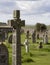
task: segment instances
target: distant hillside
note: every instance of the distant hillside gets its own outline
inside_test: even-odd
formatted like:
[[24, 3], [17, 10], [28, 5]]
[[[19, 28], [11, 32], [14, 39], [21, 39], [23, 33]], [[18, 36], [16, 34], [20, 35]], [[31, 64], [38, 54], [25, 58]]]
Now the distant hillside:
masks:
[[25, 25], [24, 29], [25, 28], [28, 28], [35, 29], [35, 25]]
[[[36, 28], [35, 25], [25, 25], [24, 29], [25, 28], [29, 28], [34, 29]], [[47, 25], [47, 29], [50, 30], [50, 25]]]

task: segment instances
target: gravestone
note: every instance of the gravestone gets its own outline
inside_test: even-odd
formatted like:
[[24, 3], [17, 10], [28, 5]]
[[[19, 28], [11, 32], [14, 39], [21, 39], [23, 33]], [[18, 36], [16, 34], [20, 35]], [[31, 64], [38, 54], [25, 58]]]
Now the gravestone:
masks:
[[39, 39], [39, 34], [37, 34], [37, 39]]
[[27, 30], [26, 34], [26, 38], [24, 43], [25, 45], [26, 53], [30, 52], [29, 51], [29, 30]]
[[27, 30], [26, 35], [26, 39], [29, 39], [29, 30]]
[[35, 43], [36, 41], [36, 32], [35, 30], [32, 34], [32, 42]]
[[9, 65], [9, 55], [7, 47], [2, 43], [0, 45], [0, 65]]
[[44, 32], [43, 39], [43, 43], [46, 43], [47, 45], [48, 41], [48, 33], [46, 32]]
[[39, 48], [43, 48], [42, 42], [39, 43]]
[[29, 43], [28, 39], [25, 39], [25, 42], [24, 42], [26, 53], [30, 52], [29, 51]]
[[48, 37], [49, 36], [45, 35], [43, 37], [43, 43], [46, 43], [47, 45], [48, 41]]
[[20, 34], [21, 26], [23, 26], [25, 25], [25, 20], [21, 20], [20, 17], [20, 11], [18, 10], [14, 10], [13, 15], [13, 17], [14, 19], [8, 21], [9, 23], [9, 25], [13, 27], [13, 33], [12, 46], [12, 65], [21, 65], [21, 37], [20, 35], [21, 33]]

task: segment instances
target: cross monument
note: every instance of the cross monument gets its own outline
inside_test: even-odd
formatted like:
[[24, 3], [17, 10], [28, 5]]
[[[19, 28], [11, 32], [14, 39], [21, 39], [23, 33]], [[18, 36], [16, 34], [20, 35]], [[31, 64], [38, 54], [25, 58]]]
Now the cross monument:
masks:
[[25, 20], [21, 20], [20, 17], [20, 10], [14, 10], [13, 14], [13, 18], [15, 19], [9, 20], [8, 21], [9, 25], [13, 27], [13, 33], [12, 46], [12, 65], [21, 65], [21, 38], [20, 33], [21, 35], [20, 29], [21, 31], [21, 26], [25, 26]]

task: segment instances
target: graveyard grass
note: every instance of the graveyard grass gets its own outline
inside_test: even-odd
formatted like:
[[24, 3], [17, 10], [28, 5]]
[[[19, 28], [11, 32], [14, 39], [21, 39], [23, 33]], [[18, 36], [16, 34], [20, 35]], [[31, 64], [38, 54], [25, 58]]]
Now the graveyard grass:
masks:
[[[44, 44], [42, 49], [40, 49], [38, 48], [39, 44], [37, 43], [32, 43], [31, 38], [29, 41], [29, 53], [26, 53], [25, 50], [24, 44], [23, 44], [25, 40], [25, 34], [22, 34], [21, 37], [21, 45], [22, 43], [21, 48], [21, 53], [22, 57], [21, 55], [22, 63], [22, 65], [50, 65], [50, 44]], [[12, 44], [10, 44], [6, 41], [7, 44], [6, 44], [8, 48], [9, 52], [9, 65], [12, 65]], [[40, 41], [39, 39], [38, 41]], [[49, 41], [50, 43], [50, 40]]]

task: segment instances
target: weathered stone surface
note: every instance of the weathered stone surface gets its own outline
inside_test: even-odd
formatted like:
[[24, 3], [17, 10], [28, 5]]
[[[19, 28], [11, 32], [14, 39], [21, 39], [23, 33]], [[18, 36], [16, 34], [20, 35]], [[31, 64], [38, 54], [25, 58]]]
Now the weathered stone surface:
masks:
[[26, 39], [29, 39], [29, 30], [27, 30], [26, 37]]
[[12, 65], [21, 65], [21, 37], [20, 36], [21, 32], [20, 34], [21, 26], [24, 26], [25, 25], [25, 21], [20, 19], [20, 11], [18, 10], [16, 10], [12, 13], [15, 13], [13, 15], [14, 19], [12, 20], [7, 21], [11, 23], [9, 25], [13, 27], [14, 31], [13, 29], [13, 33], [12, 44], [12, 50], [13, 48], [12, 53]]
[[39, 39], [39, 34], [37, 34], [37, 39]]
[[11, 28], [13, 27], [8, 26], [0, 26], [0, 42], [4, 42], [6, 38], [7, 40], [8, 36], [8, 34], [10, 31], [11, 33], [13, 29]]
[[47, 45], [48, 41], [48, 37], [49, 36], [45, 35], [43, 37], [43, 43], [46, 43]]
[[32, 34], [32, 42], [35, 43], [36, 41], [36, 34], [35, 30]]
[[9, 56], [7, 47], [3, 44], [0, 44], [0, 65], [9, 65]]
[[14, 10], [13, 14], [13, 18], [17, 18], [18, 20], [20, 17], [20, 11], [18, 10]]
[[6, 41], [5, 40], [5, 32], [1, 32], [0, 30], [0, 42]]
[[29, 43], [28, 39], [25, 39], [25, 42], [24, 42], [26, 53], [30, 52], [29, 51]]

